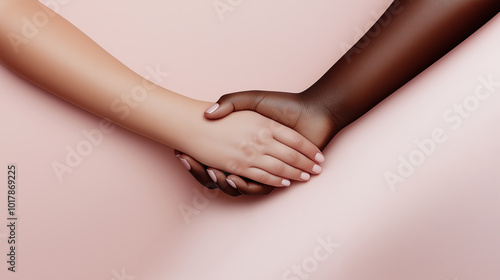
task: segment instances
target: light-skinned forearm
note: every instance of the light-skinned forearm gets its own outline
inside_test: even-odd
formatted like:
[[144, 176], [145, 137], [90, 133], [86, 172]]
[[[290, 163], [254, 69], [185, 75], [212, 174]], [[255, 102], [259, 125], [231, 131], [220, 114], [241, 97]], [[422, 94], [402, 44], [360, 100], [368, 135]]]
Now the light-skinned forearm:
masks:
[[[160, 133], [164, 131], [179, 131], [182, 125], [175, 118], [185, 118], [190, 116], [187, 109], [194, 107], [198, 102], [170, 91], [146, 81], [112, 56], [72, 24], [49, 10], [37, 1], [25, 0], [4, 1], [1, 22], [0, 59], [15, 72], [50, 92], [74, 104], [136, 132], [173, 147], [182, 147], [182, 142], [170, 133]], [[46, 15], [46, 24], [38, 28], [36, 32], [27, 29], [25, 19], [31, 20], [37, 15]], [[126, 107], [126, 111], [120, 109]]]
[[[245, 173], [260, 181], [267, 181], [279, 186], [283, 177], [295, 180], [300, 180], [302, 170], [313, 173], [315, 164], [312, 160], [319, 151], [315, 146], [297, 133], [284, 127], [281, 129], [275, 124], [256, 113], [244, 112], [233, 118], [219, 122], [211, 122], [203, 118], [203, 111], [210, 103], [194, 100], [167, 90], [146, 80], [121, 63], [73, 25], [35, 0], [0, 0], [0, 61], [22, 76], [50, 92], [80, 107], [126, 128], [174, 148], [195, 154], [204, 163], [217, 165], [222, 169], [238, 173]], [[38, 29], [27, 32], [26, 21], [35, 18], [38, 22]], [[250, 147], [246, 144], [248, 139], [256, 139], [257, 143], [253, 143]], [[267, 135], [269, 139], [257, 139], [260, 135]], [[240, 123], [247, 123], [244, 128]]]

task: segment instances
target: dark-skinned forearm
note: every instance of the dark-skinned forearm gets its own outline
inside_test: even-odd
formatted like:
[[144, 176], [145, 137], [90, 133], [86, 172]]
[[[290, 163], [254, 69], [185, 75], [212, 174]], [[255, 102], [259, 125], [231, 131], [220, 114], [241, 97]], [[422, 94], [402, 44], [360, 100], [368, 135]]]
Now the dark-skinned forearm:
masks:
[[354, 121], [435, 62], [459, 44], [497, 14], [500, 9], [500, 0], [404, 0], [394, 2], [381, 18], [364, 37], [339, 60], [323, 77], [310, 88], [303, 93], [305, 98], [317, 104], [324, 104], [331, 113], [333, 117], [339, 119], [342, 126]]

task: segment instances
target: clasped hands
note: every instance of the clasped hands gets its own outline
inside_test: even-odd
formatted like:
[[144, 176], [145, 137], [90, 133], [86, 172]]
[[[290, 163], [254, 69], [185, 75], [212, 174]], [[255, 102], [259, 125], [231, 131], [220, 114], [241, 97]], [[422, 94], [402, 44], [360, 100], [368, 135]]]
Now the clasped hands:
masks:
[[[307, 163], [307, 158], [320, 163], [323, 157], [316, 158], [311, 153], [315, 144], [321, 150], [344, 127], [353, 122], [435, 62], [496, 15], [500, 9], [500, 2], [496, 0], [474, 1], [418, 1], [404, 0], [393, 2], [375, 25], [331, 68], [312, 86], [300, 94], [260, 91], [248, 91], [225, 95], [217, 102], [219, 108], [211, 107], [205, 114], [205, 118], [214, 121], [224, 120], [245, 110], [254, 111], [296, 131], [309, 140], [299, 145], [290, 142], [282, 143], [306, 156], [303, 161]], [[234, 174], [225, 173], [217, 169], [200, 164], [197, 160], [206, 164], [206, 160], [200, 158], [194, 159], [187, 155], [190, 151], [184, 150], [187, 154], [176, 151], [176, 154], [200, 183], [210, 187], [216, 186], [229, 195], [247, 194], [252, 195], [270, 193], [274, 188], [259, 183], [269, 184], [265, 177], [252, 177], [242, 178], [233, 174], [246, 175], [236, 170], [224, 170]], [[294, 166], [306, 172], [313, 171], [298, 165], [295, 158], [289, 157], [284, 160], [283, 167]], [[301, 177], [296, 170], [293, 177], [289, 172], [288, 178], [305, 182], [307, 176]], [[282, 168], [266, 169], [280, 176], [286, 176]], [[269, 152], [262, 148], [260, 152]], [[304, 166], [311, 167], [311, 162]], [[450, 26], [450, 22], [458, 23]], [[279, 186], [276, 182], [271, 186]]]
[[[324, 159], [320, 151], [342, 128], [356, 120], [448, 52], [496, 15], [500, 9], [499, 0], [423, 1], [394, 1], [377, 23], [312, 86], [300, 94], [259, 91], [249, 91], [225, 95], [217, 102], [218, 106], [183, 96], [158, 86], [151, 87], [125, 117], [117, 110], [113, 110], [115, 102], [144, 83], [144, 79], [120, 62], [68, 21], [54, 14], [49, 23], [27, 44], [13, 46], [10, 34], [23, 34], [25, 26], [20, 19], [44, 12], [47, 8], [37, 1], [3, 1], [0, 10], [9, 17], [0, 17], [0, 61], [15, 72], [59, 97], [130, 130], [176, 149], [176, 154], [200, 183], [206, 186], [219, 188], [230, 195], [249, 194], [267, 194], [275, 187], [285, 187], [291, 184], [290, 180], [304, 181], [321, 172], [320, 164]], [[75, 80], [82, 86], [74, 87]], [[204, 118], [202, 112], [208, 108]]]
[[[203, 185], [209, 188], [218, 188], [225, 193], [232, 196], [237, 196], [241, 194], [250, 195], [259, 195], [268, 194], [276, 187], [282, 186], [286, 187], [290, 185], [289, 179], [299, 181], [308, 181], [311, 175], [318, 175], [321, 171], [319, 164], [325, 160], [322, 154], [318, 153], [313, 157], [311, 143], [320, 149], [324, 148], [333, 137], [337, 133], [347, 124], [342, 115], [342, 111], [325, 105], [316, 94], [310, 92], [316, 89], [311, 88], [299, 94], [264, 91], [248, 91], [229, 94], [223, 96], [213, 105], [204, 112], [205, 118], [213, 122], [219, 121], [229, 115], [234, 115], [242, 112], [234, 113], [232, 112], [249, 110], [256, 112], [296, 131], [306, 138], [310, 143], [297, 139], [297, 142], [281, 142], [303, 154], [292, 152], [278, 164], [268, 165], [268, 169], [250, 180], [234, 174], [241, 174], [241, 166], [229, 162], [225, 171], [201, 164], [199, 161], [176, 149], [175, 154], [195, 178]], [[248, 156], [247, 160], [249, 164], [261, 152], [265, 153], [272, 149], [271, 132], [264, 130], [247, 142], [240, 145], [240, 149]], [[284, 182], [276, 182], [274, 175], [288, 177]], [[315, 162], [312, 168], [306, 160], [300, 157], [307, 156]], [[296, 172], [297, 168], [303, 171], [300, 175]], [[279, 135], [284, 129], [278, 130], [275, 135]], [[267, 172], [272, 176], [261, 176]], [[277, 128], [269, 127], [270, 131]], [[244, 127], [246, 123], [240, 123]], [[286, 171], [291, 168], [291, 172]]]

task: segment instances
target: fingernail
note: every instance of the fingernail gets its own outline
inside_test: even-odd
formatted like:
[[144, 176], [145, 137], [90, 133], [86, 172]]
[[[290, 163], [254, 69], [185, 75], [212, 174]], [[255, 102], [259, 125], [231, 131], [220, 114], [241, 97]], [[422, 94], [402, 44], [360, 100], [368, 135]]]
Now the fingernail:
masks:
[[317, 174], [321, 173], [322, 169], [319, 165], [314, 165], [312, 170], [313, 172], [313, 173]]
[[227, 183], [232, 187], [235, 189], [237, 189], [237, 187], [235, 183], [231, 180], [230, 179], [226, 179]]
[[324, 162], [325, 158], [324, 157], [321, 153], [317, 153], [315, 157], [315, 161], [320, 163]]
[[217, 181], [217, 178], [213, 170], [208, 169], [207, 172], [214, 183], [218, 182]]
[[191, 167], [188, 161], [179, 157], [179, 159], [181, 162], [185, 167], [188, 171], [191, 170]]
[[282, 179], [282, 185], [285, 187], [287, 187], [291, 185], [291, 182], [288, 180], [284, 179], [283, 181]]
[[300, 175], [301, 180], [306, 181], [308, 181], [310, 178], [311, 177], [309, 173], [303, 172], [302, 171], [301, 177]]
[[214, 104], [205, 111], [205, 113], [211, 114], [212, 113], [220, 106], [218, 105], [220, 104], [216, 103]]

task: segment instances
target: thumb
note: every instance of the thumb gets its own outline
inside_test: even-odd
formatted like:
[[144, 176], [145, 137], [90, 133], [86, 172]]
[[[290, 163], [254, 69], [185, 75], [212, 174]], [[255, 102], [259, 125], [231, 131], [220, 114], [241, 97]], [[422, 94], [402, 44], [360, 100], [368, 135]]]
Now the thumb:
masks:
[[241, 92], [223, 95], [218, 101], [206, 110], [204, 114], [207, 119], [217, 119], [222, 118], [228, 115], [233, 112], [237, 111], [246, 110], [255, 110], [259, 102], [263, 98], [263, 93], [258, 92], [254, 91], [248, 91], [246, 92]]

